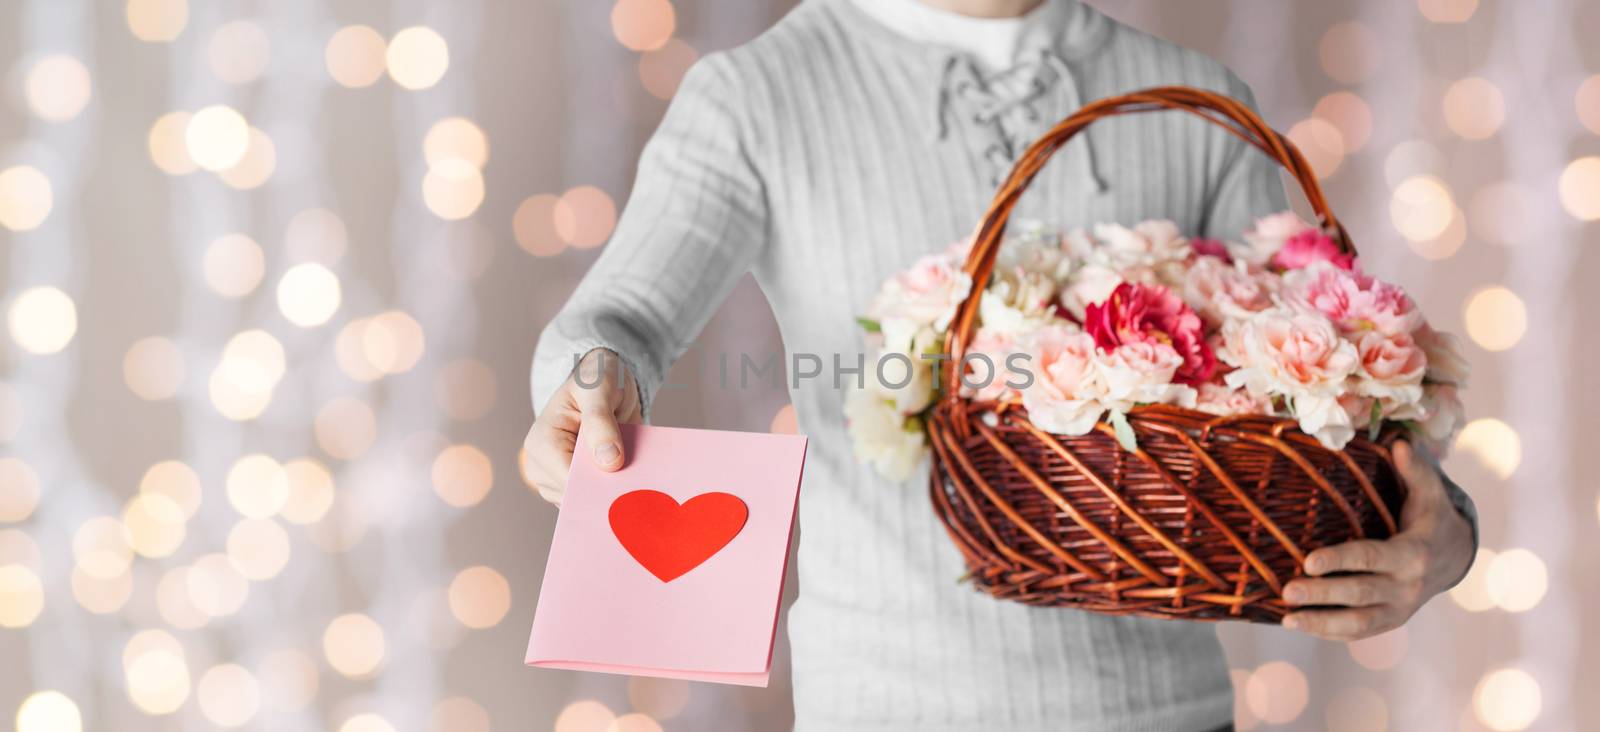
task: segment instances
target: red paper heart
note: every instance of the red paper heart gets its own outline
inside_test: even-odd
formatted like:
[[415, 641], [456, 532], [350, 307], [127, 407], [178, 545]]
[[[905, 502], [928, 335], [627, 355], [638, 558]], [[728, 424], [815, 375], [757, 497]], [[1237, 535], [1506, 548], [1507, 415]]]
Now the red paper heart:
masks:
[[748, 510], [744, 502], [736, 496], [722, 492], [711, 492], [698, 495], [681, 504], [667, 494], [653, 490], [636, 490], [620, 496], [611, 503], [608, 515], [612, 531], [626, 551], [645, 568], [664, 582], [669, 582], [697, 567], [726, 546], [742, 529], [748, 517]]

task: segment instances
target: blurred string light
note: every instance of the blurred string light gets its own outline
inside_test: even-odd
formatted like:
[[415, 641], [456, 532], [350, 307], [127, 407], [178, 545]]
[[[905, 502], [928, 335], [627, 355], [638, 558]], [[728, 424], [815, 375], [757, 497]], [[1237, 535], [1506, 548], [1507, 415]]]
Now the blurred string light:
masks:
[[1413, 241], [1426, 241], [1434, 239], [1445, 233], [1456, 213], [1456, 208], [1449, 189], [1443, 181], [1431, 175], [1415, 175], [1402, 181], [1396, 186], [1391, 198], [1390, 207], [1391, 220], [1396, 229], [1407, 239]]
[[1476, 686], [1473, 696], [1473, 711], [1478, 721], [1490, 729], [1499, 732], [1517, 732], [1531, 727], [1538, 718], [1542, 708], [1542, 694], [1538, 683], [1528, 672], [1515, 668], [1504, 668], [1487, 673]]
[[234, 84], [247, 84], [259, 78], [266, 69], [270, 56], [270, 41], [265, 31], [256, 23], [246, 20], [239, 20], [226, 23], [214, 30], [207, 46], [207, 58], [213, 74], [222, 81]]
[[448, 46], [444, 38], [431, 28], [424, 26], [413, 26], [397, 32], [387, 45], [385, 53], [385, 63], [390, 77], [401, 87], [413, 91], [427, 89], [438, 83], [449, 67], [449, 57]]
[[431, 126], [424, 139], [424, 158], [430, 166], [436, 165], [446, 159], [458, 159], [480, 169], [486, 165], [489, 155], [489, 145], [487, 137], [480, 127], [467, 118], [456, 116], [440, 120]]
[[108, 577], [95, 577], [79, 567], [74, 567], [70, 576], [70, 583], [74, 599], [88, 612], [101, 615], [119, 612], [125, 606], [132, 594], [133, 584], [131, 573], [124, 573]]
[[426, 207], [440, 218], [450, 222], [470, 217], [484, 201], [485, 187], [481, 170], [468, 161], [452, 157], [447, 157], [430, 166], [422, 181], [422, 195]]
[[377, 30], [362, 24], [342, 27], [331, 36], [324, 49], [324, 59], [327, 70], [336, 83], [349, 88], [369, 87], [385, 74], [387, 42]]
[[674, 96], [684, 76], [698, 59], [700, 54], [691, 46], [679, 38], [672, 38], [659, 48], [642, 53], [639, 60], [638, 71], [641, 83], [648, 93], [660, 99], [667, 100]]
[[179, 460], [166, 460], [154, 464], [145, 471], [139, 483], [139, 493], [144, 494], [162, 495], [173, 501], [183, 513], [186, 519], [193, 517], [202, 502], [203, 488], [199, 478], [192, 468]]
[[1503, 96], [1497, 86], [1485, 79], [1474, 76], [1454, 82], [1445, 92], [1442, 103], [1444, 116], [1447, 126], [1460, 137], [1471, 140], [1481, 140], [1494, 135], [1505, 121], [1505, 104]]
[[190, 674], [184, 649], [177, 639], [164, 630], [150, 629], [135, 633], [124, 647], [122, 658], [126, 691], [130, 701], [140, 710], [150, 715], [164, 715], [173, 713], [183, 706], [191, 693]]
[[70, 343], [77, 331], [77, 309], [71, 298], [55, 287], [44, 286], [25, 289], [12, 301], [7, 313], [7, 323], [11, 337], [24, 351], [38, 355], [54, 354], [62, 350]]
[[228, 471], [226, 479], [226, 492], [230, 505], [242, 516], [248, 518], [266, 518], [275, 514], [286, 504], [288, 493], [288, 477], [282, 465], [269, 456], [262, 454], [250, 454], [239, 458]]
[[433, 461], [431, 468], [431, 479], [434, 490], [441, 500], [454, 507], [463, 508], [478, 504], [484, 499], [492, 488], [493, 480], [492, 464], [486, 454], [478, 448], [469, 444], [450, 445], [440, 451]]
[[160, 558], [170, 556], [180, 547], [187, 535], [184, 512], [175, 501], [162, 494], [137, 494], [127, 502], [121, 518], [129, 545], [138, 555], [149, 558]]
[[1505, 422], [1492, 418], [1479, 418], [1467, 423], [1455, 438], [1453, 449], [1458, 452], [1472, 455], [1497, 478], [1503, 481], [1509, 479], [1521, 463], [1522, 455], [1521, 441], [1517, 432]]
[[250, 294], [259, 284], [265, 272], [265, 259], [263, 251], [255, 241], [244, 234], [235, 233], [218, 237], [207, 247], [202, 259], [202, 272], [207, 285], [217, 294], [226, 298], [238, 298]]
[[1320, 117], [1313, 117], [1294, 124], [1286, 135], [1304, 155], [1317, 177], [1324, 179], [1335, 174], [1342, 164], [1346, 149], [1342, 134], [1336, 126], [1327, 120]]
[[1409, 140], [1397, 144], [1387, 152], [1384, 162], [1384, 177], [1389, 186], [1396, 188], [1409, 179], [1435, 175], [1442, 165], [1443, 156], [1435, 146], [1424, 140]]
[[138, 39], [149, 42], [164, 42], [171, 41], [178, 37], [187, 25], [189, 12], [187, 0], [128, 0], [125, 9], [125, 16], [131, 32]]
[[15, 719], [16, 732], [82, 732], [82, 718], [78, 707], [72, 699], [62, 692], [53, 690], [45, 690], [30, 694], [19, 707]]
[[262, 413], [271, 401], [274, 391], [285, 370], [285, 357], [282, 344], [265, 330], [253, 329], [234, 335], [225, 346], [217, 367], [213, 370], [208, 385], [211, 402], [220, 414], [232, 420], [239, 421], [254, 419]]
[[566, 705], [557, 716], [554, 725], [553, 732], [605, 732], [616, 719], [616, 715], [604, 704], [595, 700], [578, 700]]
[[43, 173], [33, 166], [19, 165], [0, 170], [0, 226], [13, 231], [27, 231], [35, 229], [45, 221], [53, 207], [54, 199], [51, 182]]
[[1472, 341], [1489, 351], [1504, 351], [1514, 347], [1522, 338], [1527, 328], [1527, 311], [1522, 299], [1510, 290], [1502, 286], [1491, 286], [1480, 289], [1471, 295], [1466, 302], [1463, 315], [1467, 332]]
[[131, 392], [140, 398], [149, 401], [157, 401], [172, 398], [182, 385], [186, 370], [181, 350], [168, 337], [152, 336], [135, 341], [126, 352], [123, 359], [124, 382]]
[[39, 616], [44, 607], [44, 594], [40, 578], [34, 569], [20, 564], [0, 564], [0, 628], [18, 629], [28, 626]]
[[1600, 156], [1586, 156], [1573, 161], [1563, 169], [1558, 182], [1560, 199], [1564, 209], [1572, 216], [1582, 221], [1591, 221], [1600, 220]]
[[691, 695], [691, 686], [687, 681], [635, 676], [628, 679], [627, 694], [631, 707], [658, 720], [669, 720], [679, 715], [688, 705]]
[[249, 580], [239, 569], [230, 555], [211, 553], [198, 558], [183, 574], [181, 585], [176, 589], [187, 601], [187, 606], [197, 610], [203, 617], [200, 621], [231, 616], [242, 609], [248, 598], [250, 589]]
[[250, 145], [250, 128], [244, 117], [237, 111], [226, 105], [213, 105], [200, 109], [191, 116], [185, 128], [184, 135], [185, 146], [189, 156], [200, 167], [212, 171], [222, 171], [231, 168], [244, 159]]
[[323, 634], [323, 649], [326, 660], [334, 670], [349, 678], [365, 678], [377, 671], [384, 661], [386, 650], [386, 642], [382, 628], [368, 616], [360, 613], [351, 613], [337, 617], [330, 622]]
[[651, 51], [664, 47], [676, 29], [676, 17], [674, 8], [668, 0], [617, 0], [611, 12], [611, 24], [615, 39], [625, 47], [634, 51]]
[[98, 578], [112, 578], [128, 574], [132, 561], [133, 551], [122, 524], [114, 518], [102, 516], [92, 518], [81, 524], [73, 536], [72, 548], [77, 567], [90, 576]]
[[1600, 75], [1595, 75], [1587, 78], [1580, 84], [1576, 92], [1574, 100], [1575, 109], [1578, 117], [1583, 126], [1595, 134], [1600, 134]]
[[1382, 694], [1371, 688], [1358, 686], [1344, 689], [1334, 695], [1326, 706], [1325, 719], [1327, 732], [1384, 732], [1388, 727], [1388, 706]]
[[547, 257], [557, 255], [568, 246], [555, 229], [554, 212], [559, 197], [548, 194], [538, 194], [524, 199], [514, 211], [512, 226], [514, 237], [520, 247], [536, 257]]
[[599, 247], [609, 238], [616, 224], [616, 207], [610, 196], [602, 190], [593, 186], [579, 186], [568, 190], [557, 200], [551, 212], [553, 227], [559, 237], [567, 244], [573, 247], [583, 249]]
[[250, 672], [238, 664], [226, 663], [212, 667], [201, 676], [196, 689], [198, 705], [203, 716], [212, 723], [225, 728], [239, 727], [250, 721], [260, 709], [261, 703], [259, 684]]
[[92, 80], [88, 70], [81, 61], [71, 55], [53, 54], [36, 61], [29, 69], [25, 79], [25, 95], [29, 106], [36, 115], [47, 121], [58, 122], [70, 120], [78, 116], [90, 101], [92, 90]]
[[186, 111], [174, 111], [161, 116], [152, 125], [147, 137], [147, 148], [152, 161], [159, 169], [170, 175], [185, 175], [196, 170], [198, 166], [188, 154], [185, 137], [192, 114]]
[[420, 326], [413, 317], [399, 311], [388, 311], [369, 318], [359, 318], [351, 321], [340, 331], [335, 344], [336, 356], [340, 369], [352, 379], [363, 382], [375, 381], [385, 375], [403, 373], [413, 368], [422, 356], [425, 349], [425, 338]]
[[26, 463], [14, 456], [0, 457], [0, 523], [17, 523], [29, 518], [37, 505], [40, 495], [40, 485], [37, 473]]
[[1537, 606], [1544, 597], [1548, 588], [1548, 573], [1545, 563], [1531, 550], [1518, 548], [1504, 551], [1494, 556], [1484, 576], [1484, 590], [1496, 606], [1508, 612], [1516, 613], [1525, 612]]
[[396, 732], [396, 728], [380, 715], [373, 713], [363, 713], [352, 716], [340, 725], [337, 732]]
[[287, 486], [287, 492], [280, 514], [287, 521], [297, 524], [313, 524], [323, 519], [333, 505], [335, 494], [334, 478], [325, 466], [311, 458], [298, 458], [283, 465]]
[[1449, 24], [1466, 22], [1473, 16], [1478, 6], [1478, 0], [1417, 0], [1418, 7], [1423, 16], [1428, 20], [1435, 23]]
[[1263, 664], [1251, 673], [1245, 687], [1246, 700], [1254, 716], [1269, 724], [1283, 725], [1294, 721], [1303, 713], [1309, 699], [1309, 687], [1304, 673], [1297, 666], [1285, 661], [1273, 661]]
[[1324, 33], [1319, 44], [1319, 57], [1323, 70], [1332, 79], [1347, 84], [1358, 84], [1367, 80], [1374, 74], [1383, 61], [1382, 44], [1375, 32], [1359, 21], [1349, 21], [1333, 24]]
[[448, 601], [451, 613], [463, 625], [472, 629], [487, 629], [499, 624], [509, 610], [511, 602], [510, 585], [501, 574], [492, 568], [479, 565], [461, 570], [452, 580], [448, 589]]
[[1249, 732], [1259, 726], [1262, 721], [1251, 711], [1246, 694], [1246, 689], [1251, 673], [1250, 669], [1230, 668], [1229, 675], [1234, 697], [1233, 714], [1233, 722], [1236, 732]]
[[1366, 102], [1358, 95], [1352, 92], [1341, 91], [1329, 94], [1320, 99], [1313, 109], [1314, 118], [1326, 121], [1337, 130], [1343, 153], [1350, 154], [1357, 152], [1367, 144], [1372, 132], [1372, 113]]
[[319, 263], [308, 262], [292, 266], [281, 276], [276, 292], [279, 309], [286, 319], [295, 325], [306, 328], [324, 324], [337, 312], [342, 299], [340, 281], [334, 273]]
[[279, 575], [290, 560], [290, 546], [288, 533], [273, 519], [243, 519], [234, 525], [228, 534], [226, 542], [228, 561], [236, 571], [246, 579], [258, 582], [267, 581]]
[[248, 140], [244, 155], [233, 165], [223, 170], [218, 171], [218, 176], [225, 184], [237, 189], [246, 190], [258, 187], [267, 181], [276, 169], [276, 148], [270, 137], [258, 129], [251, 127], [248, 131]]

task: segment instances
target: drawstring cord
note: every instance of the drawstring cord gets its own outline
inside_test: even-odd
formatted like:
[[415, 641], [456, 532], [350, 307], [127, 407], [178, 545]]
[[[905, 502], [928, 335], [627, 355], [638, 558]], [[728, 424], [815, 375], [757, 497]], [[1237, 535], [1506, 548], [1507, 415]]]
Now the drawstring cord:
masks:
[[[973, 121], [978, 124], [992, 124], [998, 128], [1000, 141], [985, 153], [998, 170], [997, 177], [1003, 177], [1021, 150], [1020, 139], [1025, 131], [1006, 129], [1001, 120], [1014, 110], [1021, 110], [1025, 124], [1036, 125], [1041, 119], [1035, 104], [1050, 88], [1051, 73], [1065, 85], [1069, 109], [1075, 110], [1082, 106], [1082, 97], [1075, 76], [1068, 65], [1055, 54], [1045, 49], [1036, 59], [1021, 62], [1001, 73], [985, 78], [980, 75], [970, 59], [957, 55], [949, 55], [942, 70], [936, 98], [934, 136], [936, 143], [949, 135], [948, 116], [954, 113], [953, 102], [957, 97], [972, 108]], [[1095, 157], [1086, 135], [1080, 133], [1069, 145], [1080, 145], [1082, 154], [1068, 156], [1074, 166], [1076, 175], [1095, 194], [1104, 193], [1109, 188], [1099, 174]], [[1035, 130], [1026, 130], [1026, 136], [1030, 138]]]

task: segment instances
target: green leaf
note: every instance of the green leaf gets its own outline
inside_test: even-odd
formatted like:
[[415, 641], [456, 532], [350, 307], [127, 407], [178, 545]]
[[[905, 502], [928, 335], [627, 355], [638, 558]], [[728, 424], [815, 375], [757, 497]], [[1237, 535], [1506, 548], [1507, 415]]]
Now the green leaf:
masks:
[[1112, 424], [1118, 443], [1127, 451], [1134, 452], [1138, 450], [1136, 435], [1127, 419], [1126, 415], [1121, 412], [1112, 410], [1108, 412], [1108, 421]]
[[881, 324], [877, 321], [864, 317], [857, 317], [856, 321], [865, 331], [872, 333], [880, 333], [882, 330]]
[[1376, 441], [1379, 435], [1382, 424], [1382, 409], [1379, 401], [1375, 399], [1372, 406], [1370, 413], [1368, 429], [1368, 439], [1371, 441]]

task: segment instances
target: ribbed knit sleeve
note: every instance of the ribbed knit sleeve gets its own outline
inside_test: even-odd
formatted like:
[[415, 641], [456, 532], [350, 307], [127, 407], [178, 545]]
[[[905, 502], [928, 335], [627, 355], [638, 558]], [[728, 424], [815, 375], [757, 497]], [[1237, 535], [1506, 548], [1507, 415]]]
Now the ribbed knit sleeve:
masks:
[[543, 332], [536, 348], [532, 373], [534, 408], [540, 410], [571, 372], [576, 359], [596, 347], [616, 351], [636, 377], [647, 413], [650, 401], [674, 361], [683, 354], [766, 242], [768, 215], [763, 184], [744, 145], [747, 135], [736, 84], [731, 83], [723, 55], [711, 54], [695, 64], [686, 75], [661, 124], [643, 150], [633, 190], [609, 243], [567, 303]]
[[[1210, 196], [1202, 226], [1203, 236], [1226, 241], [1240, 241], [1240, 235], [1255, 219], [1288, 209], [1280, 163], [1239, 139], [1228, 136], [1230, 149], [1227, 162]], [[1226, 93], [1258, 111], [1253, 94], [1247, 85], [1230, 73]]]

